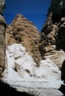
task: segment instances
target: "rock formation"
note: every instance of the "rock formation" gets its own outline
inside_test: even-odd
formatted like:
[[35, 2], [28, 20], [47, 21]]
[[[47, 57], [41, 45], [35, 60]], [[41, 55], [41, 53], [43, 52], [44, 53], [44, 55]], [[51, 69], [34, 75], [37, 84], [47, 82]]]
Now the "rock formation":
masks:
[[[61, 73], [59, 69], [55, 64], [54, 62], [53, 62], [49, 59], [39, 61], [39, 66], [37, 66], [36, 62], [34, 60], [31, 55], [28, 54], [28, 52], [26, 52], [26, 48], [21, 44], [14, 43], [8, 46], [7, 47], [6, 51], [7, 65], [8, 65], [6, 70], [4, 72], [3, 77], [2, 79], [6, 82], [12, 86], [16, 86], [17, 90], [18, 89], [17, 86], [21, 86], [21, 87], [23, 86], [25, 88], [33, 88], [31, 89], [36, 88], [36, 89], [40, 88], [50, 88], [50, 89], [54, 88], [58, 89], [61, 85], [62, 83], [63, 85], [63, 81], [61, 81]], [[42, 85], [41, 83], [42, 81]]]
[[3, 11], [5, 4], [5, 0], [0, 0], [0, 76], [4, 70], [5, 66], [5, 36], [6, 24], [5, 20], [2, 14], [3, 12]]
[[37, 64], [39, 61], [40, 59], [41, 61], [41, 56], [39, 51], [38, 46], [40, 35], [37, 29], [34, 25], [33, 23], [26, 19], [23, 15], [19, 14], [18, 14], [14, 19], [11, 25], [9, 25], [6, 31], [6, 45], [9, 45], [15, 43], [23, 44], [23, 46], [25, 46], [27, 50], [27, 51], [31, 56], [32, 54], [32, 56]]
[[[63, 0], [51, 0], [51, 5], [48, 11], [48, 13], [47, 17], [46, 22], [43, 27], [40, 34], [37, 29], [34, 25], [33, 23], [26, 19], [23, 15], [19, 14], [15, 17], [12, 23], [6, 28], [6, 23], [4, 19], [2, 14], [3, 12], [4, 4], [6, 3], [2, 2], [0, 4], [2, 3], [0, 13], [0, 50], [1, 57], [0, 58], [0, 75], [3, 71], [5, 72], [1, 75], [3, 76], [1, 79], [9, 84], [13, 87], [17, 88], [17, 90], [21, 90], [20, 88], [25, 91], [25, 89], [29, 92], [30, 87], [32, 89], [30, 90], [34, 89], [38, 90], [39, 88], [44, 89], [42, 88], [58, 89], [63, 83], [65, 75], [64, 72], [65, 72], [64, 70], [65, 68], [62, 66], [65, 66], [65, 32], [64, 34], [65, 28], [65, 12], [64, 14], [65, 6], [65, 1]], [[5, 66], [5, 45], [4, 38], [5, 36], [6, 46], [6, 65], [7, 63], [6, 69]], [[61, 67], [61, 72], [60, 72], [59, 68], [60, 69]], [[6, 33], [5, 35], [5, 31], [6, 29]], [[32, 91], [33, 93], [34, 91], [34, 90]], [[60, 80], [62, 79], [63, 81]], [[5, 68], [5, 70], [3, 69]], [[62, 76], [61, 74], [62, 72]], [[32, 86], [31, 84], [32, 82]], [[62, 90], [61, 88], [60, 90]], [[37, 90], [36, 92], [38, 92]], [[41, 96], [40, 94], [39, 96]]]
[[64, 53], [65, 49], [65, 42], [64, 44], [65, 40], [65, 31], [64, 33], [65, 29], [65, 9], [64, 11], [65, 7], [65, 1], [64, 0], [60, 0], [56, 1], [57, 0], [51, 0], [51, 5], [48, 11], [48, 13], [47, 17], [46, 22], [43, 27], [41, 31], [41, 35], [40, 44], [39, 48], [42, 56], [44, 58], [49, 58], [53, 61], [54, 61], [56, 65], [60, 68], [62, 66], [63, 62], [65, 59], [65, 51]]
[[[65, 68], [65, 0], [51, 0], [51, 5], [48, 11], [48, 13], [46, 21], [41, 31], [41, 37], [39, 47], [42, 57], [42, 58], [46, 58], [46, 59], [48, 58], [52, 60], [61, 70], [61, 78], [64, 82], [65, 84], [65, 78], [64, 74], [65, 76], [65, 70], [64, 72]], [[65, 91], [65, 85], [62, 85], [61, 89], [60, 87], [61, 93], [62, 91], [65, 95], [64, 89]]]
[[[43, 58], [49, 58], [55, 62], [55, 63], [59, 68], [61, 67], [63, 62], [65, 59], [65, 54], [64, 49], [65, 51], [65, 47], [64, 40], [65, 42], [64, 35], [64, 28], [65, 24], [64, 26], [65, 21], [63, 20], [65, 20], [64, 16], [65, 2], [64, 0], [60, 0], [56, 1], [57, 0], [51, 0], [51, 5], [48, 11], [48, 13], [47, 17], [46, 22], [43, 27], [41, 31], [41, 33], [40, 35], [37, 29], [32, 22], [28, 21], [23, 15], [19, 14], [15, 17], [13, 21], [8, 27], [6, 31], [6, 45], [9, 45], [15, 43], [23, 44], [24, 47], [26, 47], [27, 51], [31, 56], [32, 54], [32, 56], [37, 64], [39, 64], [39, 61]], [[63, 56], [63, 60], [62, 58]]]
[[61, 50], [65, 51], [65, 17], [62, 17], [59, 24], [58, 34], [56, 42], [57, 42], [56, 47], [57, 45], [57, 49], [63, 49]]

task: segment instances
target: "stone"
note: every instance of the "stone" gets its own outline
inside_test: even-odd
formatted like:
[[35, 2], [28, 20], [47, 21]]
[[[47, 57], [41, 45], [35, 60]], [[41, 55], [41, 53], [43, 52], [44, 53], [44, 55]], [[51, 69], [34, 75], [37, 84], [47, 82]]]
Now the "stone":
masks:
[[65, 42], [64, 44], [65, 40], [65, 17], [62, 17], [59, 24], [59, 27], [57, 39], [57, 48], [59, 49], [63, 49], [65, 52]]
[[9, 45], [14, 43], [23, 44], [24, 48], [25, 46], [27, 51], [31, 56], [32, 54], [32, 56], [36, 62], [36, 63], [40, 62], [38, 61], [42, 59], [40, 58], [42, 58], [38, 48], [38, 46], [40, 35], [37, 28], [35, 27], [33, 23], [26, 19], [23, 15], [19, 14], [14, 18], [14, 19], [11, 25], [7, 28], [6, 33], [6, 45]]
[[6, 48], [5, 41], [5, 34], [6, 26], [6, 22], [3, 16], [2, 15], [4, 8], [5, 4], [5, 0], [0, 0], [0, 78], [5, 68], [5, 46]]
[[[50, 93], [52, 94], [55, 90], [56, 89], [57, 91], [58, 87], [59, 89], [62, 83], [63, 85], [63, 81], [61, 81], [61, 73], [59, 69], [55, 64], [54, 62], [49, 59], [47, 59], [39, 61], [39, 65], [37, 67], [37, 65], [32, 57], [26, 52], [26, 48], [21, 44], [13, 43], [15, 44], [12, 44], [8, 46], [7, 45], [6, 54], [7, 65], [8, 65], [3, 74], [3, 77], [0, 79], [4, 82], [7, 83], [18, 90], [23, 89], [26, 91], [28, 89], [30, 88], [32, 91], [33, 92], [35, 91], [31, 89], [40, 89], [40, 92], [43, 88], [43, 90], [46, 89], [54, 89], [54, 91]], [[43, 94], [41, 91], [40, 94], [42, 93]], [[48, 93], [48, 90], [47, 91]], [[38, 91], [37, 92], [38, 94]], [[26, 88], [26, 90], [25, 89]]]
[[[5, 4], [5, 1], [2, 0], [2, 6], [0, 12], [0, 35], [1, 33], [0, 38], [0, 55], [1, 53], [0, 61], [2, 62], [0, 65], [0, 75], [1, 73], [3, 77], [1, 78], [2, 80], [10, 85], [20, 91], [25, 91], [26, 88], [26, 91], [32, 90], [32, 92], [34, 92], [35, 88], [37, 93], [39, 88], [40, 89], [39, 91], [45, 88], [47, 88], [44, 90], [45, 94], [42, 93], [44, 92], [39, 92], [39, 96], [48, 95], [50, 91], [51, 96], [53, 95], [51, 94], [58, 93], [54, 96], [62, 96], [60, 94], [62, 91], [65, 95], [64, 91], [63, 86], [62, 88], [61, 84], [64, 86], [65, 81], [61, 81], [61, 79], [64, 80], [64, 75], [65, 55], [65, 1], [63, 0], [51, 0], [51, 4], [49, 9], [48, 12], [46, 21], [43, 27], [42, 28], [41, 33], [39, 33], [38, 29], [35, 27], [33, 23], [28, 20], [22, 15], [20, 14], [16, 15], [16, 16], [11, 24], [6, 28], [6, 22], [2, 15]], [[4, 62], [5, 50], [5, 42], [6, 44], [6, 63], [5, 61]], [[49, 88], [52, 89], [53, 89], [53, 91], [45, 90]], [[61, 92], [59, 93], [60, 92], [58, 90], [54, 90], [55, 89], [59, 89]], [[4, 38], [5, 36], [5, 40], [4, 42]], [[49, 92], [48, 93], [48, 94], [45, 93]], [[5, 32], [6, 29], [6, 34]], [[6, 64], [5, 66], [5, 62]], [[4, 74], [3, 72], [4, 70]], [[14, 77], [15, 75], [15, 79]], [[36, 96], [36, 94], [34, 95]]]
[[[65, 6], [63, 5], [65, 5], [65, 1], [64, 0], [60, 0], [56, 1], [57, 0], [51, 0], [51, 4], [49, 9], [48, 12], [47, 18], [45, 23], [43, 27], [42, 26], [41, 35], [39, 46], [39, 49], [42, 56], [42, 58], [44, 58], [49, 57], [47, 58], [51, 57], [52, 60], [56, 63], [59, 68], [62, 66], [64, 59], [65, 61], [64, 55], [65, 57], [65, 14], [64, 16], [65, 11], [64, 10]], [[60, 58], [63, 57], [63, 59]]]
[[3, 11], [5, 7], [5, 0], [0, 0], [0, 14], [3, 14]]

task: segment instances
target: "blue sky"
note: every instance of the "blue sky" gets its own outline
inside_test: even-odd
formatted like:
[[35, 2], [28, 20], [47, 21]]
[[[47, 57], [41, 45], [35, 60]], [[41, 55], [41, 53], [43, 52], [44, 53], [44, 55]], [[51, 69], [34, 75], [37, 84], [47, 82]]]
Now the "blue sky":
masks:
[[22, 14], [29, 20], [32, 21], [39, 30], [40, 31], [45, 21], [47, 13], [48, 8], [50, 5], [50, 0], [6, 0], [6, 7], [4, 11], [4, 16], [6, 20], [7, 24], [10, 24], [16, 15], [17, 14], [21, 13]]

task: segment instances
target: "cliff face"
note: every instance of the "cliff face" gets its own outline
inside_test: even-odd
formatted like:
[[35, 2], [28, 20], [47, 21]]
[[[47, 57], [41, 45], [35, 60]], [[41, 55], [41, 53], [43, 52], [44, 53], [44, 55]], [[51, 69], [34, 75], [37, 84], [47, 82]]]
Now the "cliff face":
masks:
[[[57, 0], [51, 0], [51, 4], [49, 10], [48, 8], [48, 13], [46, 21], [43, 27], [42, 28], [41, 33], [40, 35], [37, 29], [32, 22], [28, 21], [23, 15], [19, 14], [16, 16], [11, 24], [12, 25], [9, 25], [6, 31], [6, 45], [10, 45], [14, 43], [16, 43], [23, 44], [23, 45], [26, 49], [28, 53], [32, 56], [37, 64], [38, 64], [41, 59], [44, 58], [48, 58], [52, 59], [59, 68], [61, 67], [63, 62], [65, 58], [65, 43], [64, 45], [65, 39], [65, 34], [64, 29], [65, 31], [65, 9], [64, 11], [65, 7], [65, 2], [64, 0], [60, 0], [56, 1]], [[63, 60], [62, 58], [63, 56]], [[51, 56], [52, 55], [54, 56]]]
[[4, 7], [5, 3], [5, 1], [4, 0], [0, 0], [0, 75], [1, 75], [5, 68], [5, 36], [6, 24], [5, 20], [2, 14], [3, 12]]
[[65, 1], [63, 0], [51, 0], [51, 4], [49, 9], [48, 12], [47, 18], [45, 23], [41, 31], [41, 35], [40, 44], [39, 48], [42, 56], [44, 59], [44, 57], [47, 58], [47, 57], [54, 61], [55, 63], [55, 65], [56, 63], [58, 67], [61, 67], [63, 62], [65, 59], [65, 51], [64, 53], [65, 49], [65, 31], [64, 33], [65, 29]]
[[41, 61], [41, 56], [39, 51], [38, 46], [40, 35], [37, 29], [32, 22], [28, 21], [23, 15], [19, 14], [14, 18], [14, 19], [11, 25], [9, 26], [8, 27], [6, 31], [6, 45], [9, 45], [14, 43], [23, 44], [23, 45], [26, 49], [29, 54], [32, 55], [32, 56], [37, 64], [39, 61], [40, 59]]
[[[7, 65], [3, 74], [1, 75], [3, 76], [2, 79], [5, 83], [6, 82], [11, 85], [11, 86], [16, 88], [16, 89], [21, 91], [20, 89], [22, 88], [22, 91], [26, 91], [25, 90], [25, 89], [29, 92], [30, 90], [28, 89], [37, 89], [33, 91], [30, 92], [38, 92], [38, 89], [40, 89], [40, 90], [44, 88], [56, 89], [60, 88], [61, 84], [63, 84], [63, 80], [62, 82], [61, 79], [61, 73], [59, 69], [62, 65], [62, 64], [65, 59], [65, 43], [64, 45], [65, 39], [65, 32], [64, 34], [65, 26], [64, 8], [64, 4], [65, 4], [63, 0], [57, 0], [59, 1], [53, 0], [51, 0], [51, 5], [48, 11], [48, 15], [45, 23], [42, 29], [41, 33], [40, 35], [37, 29], [34, 25], [33, 23], [26, 19], [23, 15], [19, 14], [15, 17], [13, 21], [7, 28], [4, 20], [1, 14], [1, 20], [2, 22], [0, 28], [3, 32], [1, 33], [2, 35], [2, 39], [1, 37], [2, 42], [0, 41], [2, 44], [2, 48], [1, 46], [2, 51], [1, 51], [3, 56], [4, 58], [4, 52], [3, 50], [5, 49], [4, 44], [4, 34], [6, 28], [6, 30], [6, 35], [5, 39], [6, 43], [6, 61]], [[64, 68], [61, 68], [62, 72], [62, 78], [64, 81]], [[3, 71], [4, 69], [4, 62], [2, 65]], [[5, 59], [3, 59], [2, 61], [3, 63]], [[39, 95], [40, 96], [41, 96], [41, 91]], [[2, 70], [1, 73], [3, 72]], [[43, 92], [42, 94], [44, 94]]]
[[[14, 19], [12, 23], [8, 27], [6, 30], [6, 51], [7, 65], [8, 65], [3, 74], [3, 78], [2, 79], [6, 82], [12, 86], [16, 87], [16, 89], [19, 90], [19, 88], [22, 88], [22, 86], [28, 90], [29, 92], [28, 88], [31, 88], [31, 90], [35, 88], [37, 89], [40, 88], [52, 88], [50, 89], [54, 88], [58, 89], [61, 86], [62, 82], [60, 76], [61, 78], [61, 74], [59, 69], [54, 63], [54, 62], [49, 59], [43, 60], [39, 49], [40, 42], [39, 44], [40, 39], [40, 35], [37, 29], [34, 25], [33, 23], [28, 20], [23, 16], [20, 14], [18, 14]], [[54, 84], [52, 86], [52, 82], [53, 80]], [[17, 87], [18, 85], [19, 87], [18, 89]], [[26, 90], [24, 89], [23, 89], [24, 91]], [[15, 79], [14, 77], [15, 75]], [[34, 92], [33, 90], [32, 92]], [[36, 96], [35, 94], [34, 96]], [[38, 94], [38, 91], [37, 92]]]

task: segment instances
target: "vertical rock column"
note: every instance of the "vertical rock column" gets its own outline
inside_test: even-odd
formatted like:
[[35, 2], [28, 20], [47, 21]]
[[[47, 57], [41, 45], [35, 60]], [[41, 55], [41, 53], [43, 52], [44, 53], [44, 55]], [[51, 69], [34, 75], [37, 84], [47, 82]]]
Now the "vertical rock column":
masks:
[[5, 0], [0, 0], [0, 76], [1, 76], [5, 68], [5, 36], [6, 24], [5, 20], [2, 14], [3, 14], [3, 12], [5, 4]]

